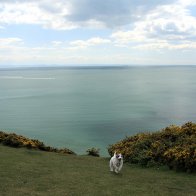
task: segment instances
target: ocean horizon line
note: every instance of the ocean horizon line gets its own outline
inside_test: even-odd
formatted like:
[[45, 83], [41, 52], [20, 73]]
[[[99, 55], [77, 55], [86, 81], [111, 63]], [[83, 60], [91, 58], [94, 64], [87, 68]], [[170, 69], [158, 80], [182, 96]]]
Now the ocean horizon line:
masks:
[[25, 70], [40, 69], [38, 70], [45, 69], [120, 69], [137, 68], [147, 68], [151, 67], [155, 68], [166, 67], [196, 67], [196, 65], [136, 65], [118, 64], [83, 64], [79, 65], [14, 65], [16, 66], [7, 65], [3, 67], [0, 67], [0, 71], [9, 70]]

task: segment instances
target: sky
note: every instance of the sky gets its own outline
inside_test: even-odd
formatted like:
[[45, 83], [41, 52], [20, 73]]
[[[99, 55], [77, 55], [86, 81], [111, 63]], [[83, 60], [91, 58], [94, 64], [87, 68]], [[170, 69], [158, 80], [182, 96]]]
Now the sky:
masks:
[[0, 67], [13, 66], [29, 66], [52, 65], [135, 65], [196, 65], [196, 0], [16, 0], [0, 0]]

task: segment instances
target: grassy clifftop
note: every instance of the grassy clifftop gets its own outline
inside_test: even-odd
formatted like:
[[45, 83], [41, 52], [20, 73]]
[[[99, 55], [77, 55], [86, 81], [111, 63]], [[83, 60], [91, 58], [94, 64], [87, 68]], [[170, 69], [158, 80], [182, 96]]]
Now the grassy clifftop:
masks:
[[121, 195], [152, 196], [154, 195], [159, 196], [194, 196], [196, 191], [196, 176], [192, 174], [180, 173], [163, 169], [148, 168], [148, 169], [126, 163], [123, 168], [121, 173], [117, 175], [109, 171], [109, 159], [89, 156], [76, 156], [57, 153], [47, 152], [23, 148], [11, 148], [6, 146], [0, 145], [0, 195], [3, 196], [39, 195], [78, 196], [95, 196], [106, 195], [117, 196]]
[[[196, 123], [188, 122], [181, 126], [172, 125], [161, 130], [156, 132], [150, 133], [140, 133], [131, 137], [127, 137], [123, 140], [109, 146], [108, 151], [111, 157], [115, 151], [122, 153], [124, 157], [124, 160], [130, 163], [135, 163], [144, 166], [163, 165], [167, 165], [171, 169], [190, 172], [196, 172]], [[10, 134], [0, 131], [0, 143], [10, 146], [15, 147], [25, 147], [31, 149], [36, 149], [44, 151], [61, 153], [66, 154], [75, 154], [74, 152], [66, 148], [62, 149], [52, 148], [54, 147], [47, 146], [42, 142], [24, 137], [13, 133]], [[91, 150], [96, 156], [96, 149], [91, 148]]]

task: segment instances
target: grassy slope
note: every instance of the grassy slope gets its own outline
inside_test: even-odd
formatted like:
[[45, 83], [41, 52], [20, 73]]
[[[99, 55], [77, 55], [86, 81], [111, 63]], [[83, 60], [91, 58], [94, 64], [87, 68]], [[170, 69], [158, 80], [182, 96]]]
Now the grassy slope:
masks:
[[0, 145], [0, 196], [7, 195], [49, 195], [54, 196], [77, 195], [93, 196], [110, 195], [120, 195], [124, 196], [129, 195], [142, 195], [157, 196], [161, 195], [165, 196], [169, 195], [173, 196], [178, 195], [178, 196], [183, 195], [190, 196], [196, 194], [196, 176], [192, 174], [180, 173], [175, 173], [174, 171], [151, 169], [146, 169], [136, 166], [125, 165], [121, 174], [117, 175], [109, 172], [108, 163], [110, 159], [83, 156], [65, 155], [48, 152], [44, 152], [25, 149], [18, 149], [7, 147]]

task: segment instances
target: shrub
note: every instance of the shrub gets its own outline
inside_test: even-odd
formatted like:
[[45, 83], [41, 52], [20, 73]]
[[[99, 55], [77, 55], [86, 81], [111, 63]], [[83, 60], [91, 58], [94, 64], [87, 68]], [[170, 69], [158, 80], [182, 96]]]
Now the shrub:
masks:
[[4, 146], [5, 145], [8, 145], [14, 147], [19, 147], [23, 145], [23, 143], [17, 138], [15, 134], [11, 134], [6, 137], [5, 138], [3, 141]]
[[196, 123], [188, 122], [180, 127], [178, 126], [172, 125], [160, 131], [152, 133], [140, 133], [134, 136], [127, 137], [123, 140], [116, 143], [108, 147], [108, 151], [111, 157], [114, 151], [118, 151], [122, 153], [125, 161], [132, 163], [136, 163], [144, 166], [148, 166], [158, 164], [163, 164], [168, 166], [169, 168], [182, 171], [192, 172], [196, 171]]
[[44, 151], [53, 152], [61, 153], [66, 154], [75, 154], [74, 152], [66, 148], [62, 149], [52, 148], [54, 147], [47, 146], [42, 142], [41, 142], [38, 140], [30, 139], [19, 135], [13, 134], [15, 133], [10, 133], [10, 134], [0, 131], [0, 143], [4, 143], [2, 144], [13, 147], [25, 147], [31, 149], [31, 148]]
[[100, 156], [99, 153], [99, 149], [97, 149], [93, 147], [94, 148], [89, 149], [85, 152], [89, 153], [87, 155], [99, 157]]

